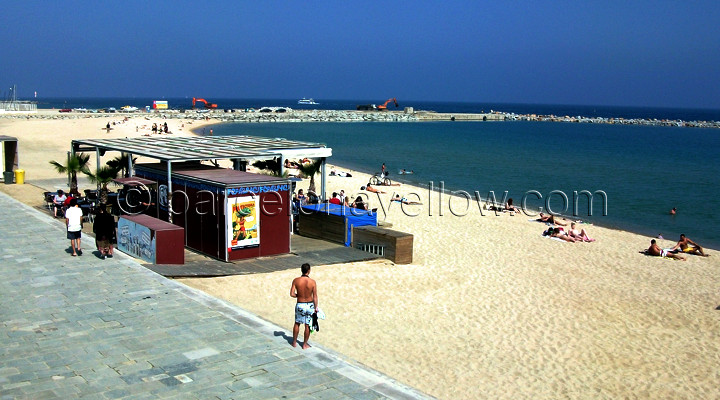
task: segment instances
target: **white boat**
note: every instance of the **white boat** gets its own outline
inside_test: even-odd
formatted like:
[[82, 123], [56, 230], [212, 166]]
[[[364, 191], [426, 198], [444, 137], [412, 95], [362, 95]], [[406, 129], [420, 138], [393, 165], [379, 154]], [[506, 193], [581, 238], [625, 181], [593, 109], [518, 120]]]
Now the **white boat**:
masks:
[[314, 99], [310, 98], [310, 99], [303, 98], [303, 99], [298, 100], [298, 104], [309, 105], [316, 105], [320, 103], [315, 102]]
[[121, 112], [134, 112], [138, 111], [138, 108], [133, 106], [126, 105], [121, 108]]

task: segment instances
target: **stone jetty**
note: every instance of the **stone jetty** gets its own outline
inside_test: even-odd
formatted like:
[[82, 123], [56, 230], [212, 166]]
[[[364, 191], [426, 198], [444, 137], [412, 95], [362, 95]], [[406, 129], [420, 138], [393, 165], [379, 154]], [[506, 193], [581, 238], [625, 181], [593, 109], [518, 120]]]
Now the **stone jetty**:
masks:
[[367, 111], [345, 110], [295, 110], [285, 107], [265, 107], [260, 109], [206, 110], [168, 110], [148, 112], [117, 113], [97, 112], [76, 112], [60, 113], [56, 110], [41, 109], [36, 112], [24, 113], [0, 114], [0, 118], [27, 119], [68, 119], [91, 118], [122, 118], [126, 116], [141, 117], [148, 119], [162, 118], [196, 120], [204, 120], [210, 118], [224, 122], [266, 123], [273, 122], [412, 122], [435, 121], [523, 121], [638, 125], [707, 128], [720, 128], [720, 121], [691, 121], [659, 119], [645, 119], [639, 118], [631, 119], [619, 118], [520, 114], [492, 111], [485, 113], [440, 113], [432, 111], [414, 110], [408, 107], [403, 111]]

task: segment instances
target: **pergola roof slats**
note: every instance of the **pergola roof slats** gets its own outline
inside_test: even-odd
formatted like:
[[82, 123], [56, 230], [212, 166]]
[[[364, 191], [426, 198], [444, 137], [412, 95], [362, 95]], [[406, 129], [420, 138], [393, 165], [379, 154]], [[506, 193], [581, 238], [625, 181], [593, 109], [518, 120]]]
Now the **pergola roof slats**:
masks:
[[279, 138], [273, 138], [246, 136], [214, 136], [212, 137], [147, 137], [116, 139], [80, 139], [72, 141], [73, 149], [77, 150], [88, 148], [110, 151], [117, 151], [164, 161], [190, 161], [212, 159], [237, 159], [257, 157], [274, 157], [284, 153], [293, 154], [301, 153], [305, 150], [321, 157], [330, 157], [333, 150], [320, 143], [304, 142]]

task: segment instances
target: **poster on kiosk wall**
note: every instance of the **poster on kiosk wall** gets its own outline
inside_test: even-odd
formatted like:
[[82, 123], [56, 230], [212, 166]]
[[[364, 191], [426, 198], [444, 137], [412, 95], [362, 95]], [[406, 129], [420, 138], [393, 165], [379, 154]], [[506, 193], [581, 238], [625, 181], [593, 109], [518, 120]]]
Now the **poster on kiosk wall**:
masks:
[[259, 230], [258, 205], [258, 197], [249, 197], [238, 197], [228, 198], [227, 209], [226, 215], [228, 216], [227, 237], [229, 241], [227, 248], [231, 250], [255, 246], [259, 246], [260, 234]]

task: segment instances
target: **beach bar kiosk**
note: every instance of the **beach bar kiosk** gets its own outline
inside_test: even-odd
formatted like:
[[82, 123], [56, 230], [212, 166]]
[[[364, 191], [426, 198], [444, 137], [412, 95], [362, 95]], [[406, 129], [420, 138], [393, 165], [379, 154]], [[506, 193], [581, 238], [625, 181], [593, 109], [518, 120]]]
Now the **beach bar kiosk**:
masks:
[[159, 164], [139, 164], [135, 166], [135, 176], [158, 182], [158, 209], [161, 219], [166, 219], [169, 212], [173, 214], [172, 224], [185, 228], [185, 246], [206, 255], [225, 261], [289, 253], [290, 245], [291, 190], [289, 179], [220, 168], [200, 163], [184, 163], [175, 165], [172, 174], [172, 196], [168, 196], [168, 184], [163, 165]]
[[[324, 199], [326, 159], [332, 155], [332, 149], [323, 144], [284, 139], [241, 135], [207, 137], [193, 136], [158, 135], [154, 136], [111, 139], [78, 139], [71, 142], [71, 153], [90, 151], [96, 152], [96, 165], [102, 165], [102, 159], [109, 151], [127, 155], [129, 178], [142, 178], [152, 183], [134, 185], [133, 190], [147, 190], [150, 205], [144, 213], [158, 219], [183, 228], [185, 247], [220, 260], [227, 261], [286, 253], [290, 253], [290, 240], [292, 220], [291, 199], [291, 180], [284, 178], [246, 172], [248, 164], [261, 160], [274, 160], [284, 173], [284, 160], [310, 158], [320, 162], [321, 178], [319, 195]], [[229, 161], [233, 168], [219, 168], [221, 159]], [[135, 164], [135, 157], [149, 158], [141, 164]]]

